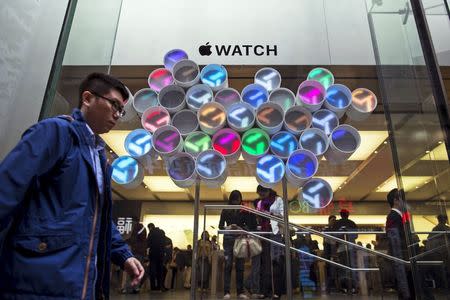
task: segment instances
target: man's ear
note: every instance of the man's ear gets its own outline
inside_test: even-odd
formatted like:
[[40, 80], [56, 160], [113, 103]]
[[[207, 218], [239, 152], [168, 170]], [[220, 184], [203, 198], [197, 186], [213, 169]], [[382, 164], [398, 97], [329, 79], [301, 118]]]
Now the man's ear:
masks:
[[94, 99], [94, 97], [92, 93], [88, 91], [84, 91], [81, 95], [82, 106], [86, 106], [87, 107], [91, 106], [91, 104]]

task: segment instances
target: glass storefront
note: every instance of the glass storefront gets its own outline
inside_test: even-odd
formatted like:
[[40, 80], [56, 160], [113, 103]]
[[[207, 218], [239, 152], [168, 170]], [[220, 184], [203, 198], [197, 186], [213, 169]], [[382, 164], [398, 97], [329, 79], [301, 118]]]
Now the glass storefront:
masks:
[[[353, 114], [342, 114], [338, 123], [350, 125], [358, 131], [360, 140], [359, 150], [341, 160], [344, 151], [316, 159], [318, 167], [314, 177], [326, 180], [334, 198], [329, 204], [323, 193], [317, 201], [307, 191], [292, 169], [292, 180], [279, 181], [273, 188], [284, 201], [283, 222], [278, 235], [263, 234], [261, 272], [260, 291], [251, 291], [252, 258], [244, 262], [245, 288], [249, 293], [271, 295], [275, 293], [284, 294], [293, 299], [317, 298], [327, 293], [375, 297], [395, 296], [395, 264], [402, 264], [411, 276], [417, 299], [445, 298], [448, 292], [450, 246], [449, 233], [431, 233], [437, 224], [436, 215], [449, 215], [450, 184], [448, 99], [444, 92], [450, 88], [450, 46], [438, 32], [450, 28], [446, 1], [422, 1], [426, 19], [436, 48], [431, 57], [424, 44], [422, 23], [417, 20], [419, 1], [328, 0], [271, 2], [267, 1], [230, 1], [218, 3], [207, 1], [93, 1], [78, 0], [60, 72], [55, 75], [45, 100], [46, 117], [68, 113], [77, 106], [78, 85], [91, 71], [110, 73], [122, 80], [136, 100], [144, 88], [152, 88], [154, 95], [161, 94], [160, 85], [149, 83], [149, 74], [164, 66], [164, 55], [171, 49], [183, 49], [201, 69], [208, 64], [222, 64], [227, 73], [227, 84], [244, 99], [244, 88], [255, 82], [255, 73], [268, 66], [279, 72], [281, 91], [280, 103], [289, 107], [289, 96], [301, 94], [300, 84], [315, 76], [311, 70], [320, 67], [331, 72], [335, 83], [347, 86], [359, 106]], [[145, 164], [145, 175], [141, 184], [131, 190], [115, 183], [113, 187], [114, 215], [127, 239], [131, 229], [128, 225], [155, 223], [185, 255], [189, 244], [197, 251], [197, 241], [205, 230], [218, 237], [222, 250], [213, 250], [207, 262], [194, 254], [197, 264], [190, 269], [192, 280], [201, 280], [200, 291], [185, 282], [189, 263], [180, 266], [172, 296], [215, 299], [224, 295], [224, 236], [231, 233], [219, 230], [220, 215], [232, 190], [241, 190], [249, 215], [254, 215], [253, 202], [257, 197], [256, 165], [245, 154], [227, 166], [228, 178], [218, 188], [204, 184], [181, 187], [174, 184], [166, 170], [171, 161], [153, 156], [150, 164]], [[391, 211], [385, 197], [395, 187], [400, 188], [411, 218], [404, 227], [409, 245], [408, 250], [409, 260], [401, 262], [389, 255], [385, 229], [386, 215]], [[127, 119], [103, 137], [108, 145], [110, 161], [127, 153], [123, 143], [133, 129], [141, 128], [142, 111], [137, 110], [129, 107]], [[339, 217], [341, 210], [348, 211], [358, 233], [344, 233], [328, 229], [334, 240], [324, 235], [330, 214]], [[112, 271], [113, 299], [137, 299], [132, 295], [118, 295], [118, 291], [126, 291], [126, 281], [118, 269]], [[257, 150], [245, 133], [252, 127], [264, 127], [261, 120], [241, 132], [242, 145]], [[331, 126], [324, 116], [316, 116], [318, 126]], [[147, 294], [149, 288], [147, 278], [140, 294]], [[198, 128], [212, 136], [216, 128], [209, 132], [202, 123]], [[233, 274], [231, 288], [234, 299], [236, 286]], [[440, 68], [433, 68], [430, 62], [437, 58]], [[292, 133], [296, 144], [302, 131]], [[189, 127], [182, 118], [179, 126]], [[315, 88], [308, 85], [305, 95]], [[284, 245], [291, 245], [291, 251], [285, 251]], [[259, 214], [258, 220], [270, 217]], [[303, 101], [304, 108], [313, 104]], [[289, 119], [282, 110], [285, 123]], [[210, 268], [198, 267], [206, 263]], [[174, 110], [169, 112], [174, 121]], [[337, 137], [335, 148], [339, 149]]]

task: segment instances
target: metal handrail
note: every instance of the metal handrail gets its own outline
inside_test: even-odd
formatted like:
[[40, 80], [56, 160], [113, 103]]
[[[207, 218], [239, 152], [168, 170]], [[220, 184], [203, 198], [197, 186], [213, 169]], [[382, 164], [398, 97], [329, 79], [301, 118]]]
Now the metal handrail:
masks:
[[[364, 272], [375, 271], [379, 271], [379, 268], [353, 268], [333, 261], [316, 255], [293, 247], [290, 247], [290, 249], [297, 252], [317, 259], [331, 264], [338, 267], [346, 269], [352, 271], [359, 271]], [[284, 244], [265, 237], [254, 233], [255, 232], [252, 232], [240, 229], [235, 229], [237, 230], [219, 230], [218, 233], [242, 234], [246, 234], [252, 236], [256, 238], [261, 239], [284, 248], [285, 246]]]
[[[361, 246], [339, 238], [304, 226], [291, 223], [287, 223], [292, 227], [307, 231], [315, 234], [322, 237], [339, 242], [366, 252], [371, 253], [378, 256], [407, 265], [411, 265], [411, 262], [380, 252]], [[238, 209], [247, 211], [266, 218], [280, 222], [284, 222], [283, 218], [277, 217], [245, 206], [239, 205], [205, 205], [204, 208], [206, 217], [206, 210], [210, 209], [213, 210], [224, 210], [222, 209], [230, 210], [234, 210]]]

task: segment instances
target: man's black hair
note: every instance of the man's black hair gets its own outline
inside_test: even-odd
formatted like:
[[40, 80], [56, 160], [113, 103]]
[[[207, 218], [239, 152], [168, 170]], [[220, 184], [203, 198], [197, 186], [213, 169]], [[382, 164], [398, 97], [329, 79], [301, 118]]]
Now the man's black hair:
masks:
[[444, 224], [446, 223], [448, 219], [446, 215], [442, 214], [439, 214], [437, 217], [437, 219], [440, 224]]
[[397, 188], [393, 188], [387, 195], [387, 201], [392, 209], [393, 205], [394, 207], [394, 201], [399, 198], [399, 192]]
[[228, 204], [233, 204], [237, 202], [237, 200], [243, 201], [242, 200], [242, 196], [241, 192], [237, 190], [233, 190], [230, 194]]
[[328, 220], [329, 222], [331, 218], [332, 220], [332, 218], [336, 220], [338, 218], [334, 215], [330, 215], [328, 218]]
[[88, 91], [94, 92], [102, 96], [108, 93], [112, 90], [116, 90], [120, 93], [126, 103], [129, 96], [128, 92], [122, 82], [116, 78], [107, 74], [101, 73], [90, 73], [81, 83], [79, 89], [79, 101], [78, 108], [81, 108], [82, 104], [82, 96], [83, 92]]

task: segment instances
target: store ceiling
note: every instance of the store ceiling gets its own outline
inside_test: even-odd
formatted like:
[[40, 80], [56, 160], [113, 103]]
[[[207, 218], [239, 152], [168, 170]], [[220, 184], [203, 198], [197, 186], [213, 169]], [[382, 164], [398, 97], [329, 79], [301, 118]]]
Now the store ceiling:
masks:
[[[367, 119], [361, 122], [342, 121], [355, 127], [361, 132], [362, 140], [360, 149], [346, 162], [336, 167], [325, 160], [321, 160], [317, 176], [327, 179], [335, 190], [334, 198], [339, 200], [360, 201], [384, 201], [387, 191], [396, 186], [391, 146], [388, 137], [388, 129], [376, 70], [374, 66], [328, 66], [335, 76], [335, 82], [347, 85], [352, 90], [359, 87], [370, 88], [378, 97], [378, 105], [374, 113]], [[416, 120], [414, 114], [418, 111], [423, 112], [424, 107], [418, 107], [413, 99], [417, 98], [417, 90], [412, 89], [408, 80], [404, 78], [404, 70], [398, 70], [401, 79], [397, 79], [394, 67], [388, 69], [391, 76], [389, 89], [386, 93], [389, 97], [392, 118], [397, 125], [396, 134], [397, 151], [403, 172], [403, 183], [409, 200], [450, 200], [450, 186], [449, 165], [436, 122], [436, 115], [422, 115]], [[182, 189], [175, 186], [167, 175], [162, 160], [156, 160], [151, 173], [147, 172], [144, 182], [141, 186], [129, 190], [114, 184], [114, 198], [118, 199], [160, 201], [192, 201], [195, 194], [194, 188]], [[254, 177], [254, 166], [246, 164], [242, 159], [235, 164], [229, 167], [229, 176], [227, 182], [220, 188], [214, 189], [201, 185], [200, 196], [201, 201], [224, 201], [231, 190], [240, 189], [243, 193], [245, 200], [255, 199], [256, 181]], [[121, 79], [133, 93], [147, 86], [147, 75], [158, 66], [113, 66], [111, 73]], [[77, 99], [77, 88], [80, 80], [88, 73], [94, 71], [105, 71], [100, 67], [64, 67], [57, 92], [67, 99]], [[123, 141], [128, 132], [141, 126], [137, 118], [131, 122], [119, 124], [113, 131], [103, 137], [115, 155], [124, 155]], [[306, 74], [314, 66], [274, 66], [283, 75], [282, 87], [286, 87], [295, 92], [298, 84], [306, 78]], [[229, 77], [229, 85], [239, 91], [246, 85], [252, 82], [258, 66], [227, 66]], [[288, 184], [288, 198], [294, 198], [298, 194], [298, 189]], [[282, 194], [282, 188], [280, 184], [276, 189], [278, 193]], [[69, 102], [69, 107], [75, 107], [75, 102]], [[426, 87], [419, 91], [428, 91]]]

